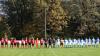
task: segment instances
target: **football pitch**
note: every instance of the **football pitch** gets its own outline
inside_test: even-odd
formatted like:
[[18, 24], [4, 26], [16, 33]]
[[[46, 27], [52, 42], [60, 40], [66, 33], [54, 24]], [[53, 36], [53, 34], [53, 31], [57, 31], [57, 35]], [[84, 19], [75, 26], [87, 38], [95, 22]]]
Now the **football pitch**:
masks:
[[29, 48], [25, 48], [27, 49], [23, 48], [25, 49], [19, 48], [0, 48], [0, 56], [100, 56], [100, 48], [94, 48], [90, 47], [92, 48], [38, 48], [40, 49], [33, 48], [35, 49]]

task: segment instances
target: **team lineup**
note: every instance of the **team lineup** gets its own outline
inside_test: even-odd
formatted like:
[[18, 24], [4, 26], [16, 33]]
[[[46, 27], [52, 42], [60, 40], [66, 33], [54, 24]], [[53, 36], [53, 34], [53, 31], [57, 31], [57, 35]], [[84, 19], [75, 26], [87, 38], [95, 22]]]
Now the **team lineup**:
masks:
[[25, 37], [27, 38], [22, 38], [22, 40], [16, 40], [16, 38], [10, 38], [12, 39], [5, 38], [1, 38], [0, 43], [0, 47], [2, 48], [6, 47], [5, 48], [11, 47], [9, 48], [35, 48], [33, 47], [40, 48], [38, 47], [43, 48], [80, 48], [91, 47], [95, 47], [93, 48], [97, 47], [95, 48], [99, 47], [99, 42], [100, 42], [99, 38], [94, 39], [96, 38], [89, 39], [91, 38], [80, 39], [82, 38], [74, 39], [70, 39], [72, 38], [67, 39], [61, 38], [42, 38], [40, 39], [36, 38], [37, 39], [31, 38], [29, 38]]

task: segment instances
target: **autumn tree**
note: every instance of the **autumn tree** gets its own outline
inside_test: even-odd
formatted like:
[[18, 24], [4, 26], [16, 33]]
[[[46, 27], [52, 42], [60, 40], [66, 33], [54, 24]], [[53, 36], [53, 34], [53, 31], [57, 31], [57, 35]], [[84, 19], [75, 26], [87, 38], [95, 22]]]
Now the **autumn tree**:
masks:
[[49, 25], [51, 30], [53, 34], [57, 32], [62, 32], [64, 25], [68, 24], [67, 23], [67, 15], [61, 6], [61, 0], [50, 0], [48, 1], [49, 5], [48, 9], [47, 13], [48, 12], [47, 16], [47, 20], [48, 24], [46, 25]]

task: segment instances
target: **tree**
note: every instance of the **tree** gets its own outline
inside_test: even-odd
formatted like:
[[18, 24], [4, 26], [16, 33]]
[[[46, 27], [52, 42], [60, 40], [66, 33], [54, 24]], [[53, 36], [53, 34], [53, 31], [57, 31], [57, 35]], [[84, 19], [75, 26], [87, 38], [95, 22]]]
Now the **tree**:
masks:
[[30, 0], [10, 0], [9, 3], [8, 7], [9, 5], [8, 14], [9, 16], [8, 23], [11, 28], [12, 29], [10, 29], [13, 35], [24, 34], [24, 33], [23, 29], [26, 24], [31, 21], [32, 21], [32, 16], [33, 10], [32, 12], [33, 8], [32, 3], [34, 3]]
[[55, 34], [57, 32], [62, 32], [64, 25], [68, 24], [67, 23], [67, 15], [61, 6], [61, 1], [59, 0], [49, 0], [48, 3], [49, 4], [51, 5], [48, 7], [48, 11], [46, 12], [48, 12], [47, 16], [47, 20], [48, 24], [46, 24], [50, 26], [50, 29], [52, 29], [52, 33], [50, 34]]

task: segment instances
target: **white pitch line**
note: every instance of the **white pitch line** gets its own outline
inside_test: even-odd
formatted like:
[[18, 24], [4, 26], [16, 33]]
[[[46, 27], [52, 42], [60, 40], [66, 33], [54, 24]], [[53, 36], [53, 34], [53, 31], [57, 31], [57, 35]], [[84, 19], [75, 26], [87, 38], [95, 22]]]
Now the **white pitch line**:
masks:
[[50, 50], [53, 54], [54, 56], [58, 56], [51, 48]]

